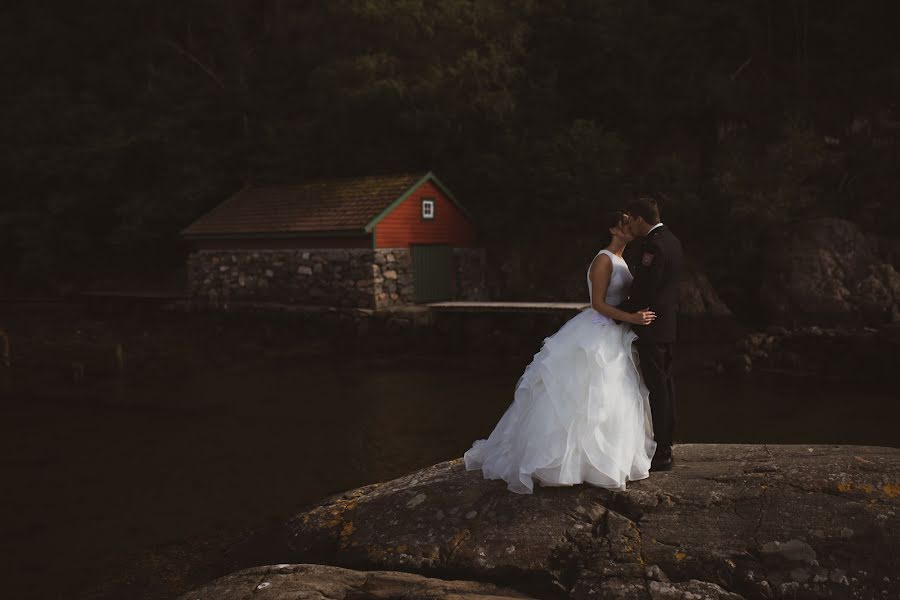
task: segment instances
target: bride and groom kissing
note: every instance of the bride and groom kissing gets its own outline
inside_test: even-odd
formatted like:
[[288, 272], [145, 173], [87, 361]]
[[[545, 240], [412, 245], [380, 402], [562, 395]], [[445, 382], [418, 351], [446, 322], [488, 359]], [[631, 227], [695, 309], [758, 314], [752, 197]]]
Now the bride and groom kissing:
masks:
[[[679, 240], [660, 220], [656, 201], [644, 196], [629, 203], [624, 210], [607, 214], [600, 223], [603, 248], [594, 256], [586, 275], [591, 306], [570, 319], [555, 333], [547, 338], [516, 384], [514, 399], [487, 439], [477, 440], [463, 457], [467, 470], [482, 470], [485, 479], [503, 479], [511, 492], [532, 494], [535, 479], [543, 486], [569, 486], [583, 483], [623, 491], [627, 482], [648, 478], [650, 471], [670, 470], [674, 464], [672, 449], [676, 413], [672, 365], [676, 329], [678, 290], [684, 256]], [[626, 245], [632, 241], [640, 245], [639, 259], [630, 267], [622, 256]]]

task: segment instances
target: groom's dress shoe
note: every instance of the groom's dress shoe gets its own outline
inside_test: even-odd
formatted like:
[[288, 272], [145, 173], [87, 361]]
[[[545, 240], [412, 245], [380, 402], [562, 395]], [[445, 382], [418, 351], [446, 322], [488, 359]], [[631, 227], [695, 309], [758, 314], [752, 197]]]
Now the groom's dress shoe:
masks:
[[658, 459], [653, 459], [651, 462], [650, 471], [652, 472], [665, 471], [669, 471], [673, 469], [674, 463], [674, 457], [670, 455], [667, 457]]

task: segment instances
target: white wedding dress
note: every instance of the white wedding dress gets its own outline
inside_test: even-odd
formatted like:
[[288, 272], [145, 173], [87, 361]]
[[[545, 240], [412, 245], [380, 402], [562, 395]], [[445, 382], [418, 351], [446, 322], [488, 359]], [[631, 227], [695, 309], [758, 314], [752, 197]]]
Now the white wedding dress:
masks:
[[[639, 372], [637, 352], [631, 345], [637, 336], [626, 323], [619, 324], [588, 307], [565, 323], [556, 333], [545, 339], [541, 348], [519, 379], [512, 402], [488, 438], [476, 441], [464, 456], [466, 470], [482, 469], [485, 479], [504, 479], [512, 492], [528, 494], [533, 492], [533, 479], [545, 486], [568, 486], [585, 482], [605, 488], [624, 490], [626, 482], [648, 478], [651, 459], [655, 451], [648, 392]], [[604, 249], [598, 255], [605, 253], [612, 259], [613, 269], [606, 297], [607, 304], [617, 305], [627, 298], [632, 279], [625, 260]], [[587, 288], [592, 296], [590, 275]]]

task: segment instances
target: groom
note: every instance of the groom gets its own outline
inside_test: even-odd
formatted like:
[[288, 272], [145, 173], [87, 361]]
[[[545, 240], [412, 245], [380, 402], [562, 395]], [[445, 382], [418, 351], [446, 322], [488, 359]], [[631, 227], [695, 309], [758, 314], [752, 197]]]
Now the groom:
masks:
[[643, 197], [629, 203], [623, 211], [631, 218], [627, 226], [640, 244], [640, 262], [632, 267], [634, 278], [629, 298], [618, 308], [627, 312], [635, 312], [648, 307], [657, 314], [655, 321], [636, 330], [638, 337], [636, 341], [643, 378], [648, 389], [654, 432], [657, 448], [651, 463], [651, 471], [668, 471], [674, 466], [672, 447], [676, 413], [674, 386], [672, 375], [673, 348], [676, 337], [676, 323], [678, 307], [678, 287], [682, 272], [683, 256], [681, 244], [674, 234], [660, 222], [658, 205], [653, 198]]

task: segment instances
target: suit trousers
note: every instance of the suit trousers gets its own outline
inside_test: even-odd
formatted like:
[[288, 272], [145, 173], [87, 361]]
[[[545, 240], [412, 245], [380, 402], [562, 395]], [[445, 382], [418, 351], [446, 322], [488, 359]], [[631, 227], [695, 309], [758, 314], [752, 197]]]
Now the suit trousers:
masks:
[[654, 438], [657, 444], [656, 458], [665, 458], [671, 454], [676, 418], [676, 408], [674, 383], [672, 373], [673, 349], [674, 343], [644, 343], [636, 342], [637, 346], [641, 372], [649, 392], [649, 399], [652, 415]]

